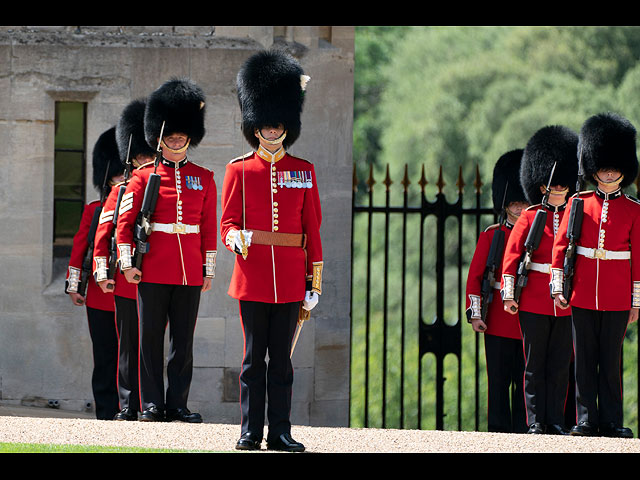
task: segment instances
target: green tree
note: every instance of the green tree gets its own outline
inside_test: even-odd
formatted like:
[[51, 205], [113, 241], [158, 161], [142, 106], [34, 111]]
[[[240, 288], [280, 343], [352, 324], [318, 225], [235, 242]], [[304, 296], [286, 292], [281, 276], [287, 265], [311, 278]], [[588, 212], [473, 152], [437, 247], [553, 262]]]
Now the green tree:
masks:
[[[411, 181], [409, 201], [419, 205], [419, 178], [423, 167], [429, 183], [425, 190], [428, 200], [434, 197], [440, 167], [446, 184], [444, 192], [451, 201], [456, 198], [458, 173], [462, 167], [466, 203], [474, 201], [472, 187], [478, 167], [483, 183], [482, 206], [491, 206], [490, 193], [491, 174], [496, 160], [506, 151], [523, 147], [537, 130], [547, 125], [561, 124], [578, 131], [588, 116], [605, 111], [617, 111], [640, 127], [640, 99], [637, 93], [640, 86], [640, 27], [401, 27], [361, 27], [356, 30], [356, 91], [354, 121], [354, 160], [360, 181], [365, 180], [372, 165], [376, 179], [374, 205], [384, 203], [386, 196], [383, 180], [389, 170], [391, 203], [398, 206], [403, 201], [401, 182], [406, 170]], [[405, 382], [404, 399], [398, 399], [398, 368], [415, 373], [418, 358], [397, 362], [397, 353], [402, 346], [410, 355], [417, 355], [415, 302], [420, 250], [426, 262], [423, 277], [429, 278], [434, 262], [434, 237], [427, 235], [421, 245], [416, 245], [420, 222], [403, 223], [398, 216], [390, 215], [388, 232], [382, 214], [374, 214], [370, 249], [365, 218], [361, 213], [354, 223], [353, 305], [371, 305], [369, 332], [364, 331], [362, 311], [353, 313], [352, 401], [352, 421], [357, 426], [363, 406], [364, 336], [374, 340], [369, 351], [370, 406], [385, 396], [387, 421], [399, 425], [399, 401], [404, 407], [405, 425], [428, 428], [434, 424], [431, 418], [415, 420], [417, 379], [411, 375]], [[477, 347], [473, 333], [463, 324], [463, 360], [461, 368], [448, 361], [446, 377], [455, 379], [458, 367], [463, 369], [463, 429], [473, 429], [472, 375], [469, 369], [475, 348], [480, 348], [479, 357], [483, 360], [482, 344]], [[475, 247], [475, 228], [465, 224], [462, 245], [454, 233], [446, 233], [447, 291], [456, 292], [455, 261], [460, 250], [467, 266]], [[636, 422], [637, 383], [634, 375], [625, 374], [626, 420]], [[625, 341], [625, 371], [637, 368], [637, 345]], [[458, 299], [456, 293], [445, 300], [448, 322], [458, 322]], [[433, 310], [433, 292], [426, 291], [423, 301], [423, 319], [428, 319]], [[384, 329], [390, 334], [391, 354], [383, 355]], [[399, 320], [405, 314], [405, 339], [398, 337]], [[385, 392], [380, 389], [383, 369], [390, 375]], [[448, 410], [447, 428], [455, 428], [455, 412]], [[406, 251], [399, 242], [405, 229], [409, 233]], [[447, 391], [446, 404], [453, 405], [457, 392]], [[369, 204], [363, 189], [357, 198], [358, 204]], [[372, 259], [369, 279], [365, 278], [367, 255]], [[389, 275], [387, 296], [382, 296], [385, 273]], [[408, 293], [403, 303], [399, 287], [404, 283]], [[424, 399], [423, 412], [431, 411], [432, 402]], [[434, 231], [428, 218], [424, 226], [427, 232]], [[382, 406], [371, 411], [374, 417], [382, 414]], [[400, 273], [403, 261], [406, 267], [405, 279]], [[483, 228], [494, 220], [486, 217]], [[430, 359], [422, 359], [427, 371]], [[481, 397], [487, 396], [482, 384]], [[627, 336], [635, 336], [631, 327]]]

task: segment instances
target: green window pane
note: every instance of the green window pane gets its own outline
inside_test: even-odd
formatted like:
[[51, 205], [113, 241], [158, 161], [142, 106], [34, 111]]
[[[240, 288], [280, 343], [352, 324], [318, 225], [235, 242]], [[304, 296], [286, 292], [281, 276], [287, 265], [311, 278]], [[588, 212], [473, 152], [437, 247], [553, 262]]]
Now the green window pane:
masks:
[[85, 180], [85, 104], [80, 102], [57, 102], [55, 106], [54, 171], [54, 256], [67, 256], [70, 252], [73, 237], [78, 230], [84, 206]]

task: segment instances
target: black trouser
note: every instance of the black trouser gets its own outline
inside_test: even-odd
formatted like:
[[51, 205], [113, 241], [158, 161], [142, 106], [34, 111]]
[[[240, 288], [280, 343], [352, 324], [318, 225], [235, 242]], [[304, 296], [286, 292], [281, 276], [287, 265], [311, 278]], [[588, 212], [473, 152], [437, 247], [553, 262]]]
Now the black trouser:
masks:
[[[154, 405], [160, 410], [186, 408], [193, 370], [193, 336], [198, 312], [201, 290], [201, 286], [172, 285], [147, 283], [141, 282], [138, 286], [138, 304], [140, 355], [139, 375], [140, 379], [140, 402], [142, 412]], [[169, 325], [169, 337], [170, 341], [167, 368], [167, 388], [165, 401], [163, 372], [164, 360], [164, 337], [167, 321]]]
[[552, 315], [544, 315], [520, 311], [519, 316], [523, 342], [525, 361], [524, 390], [528, 425], [535, 423], [540, 423], [544, 425], [564, 425], [564, 410], [567, 397], [569, 376], [569, 369], [572, 353], [571, 316], [556, 317]]
[[488, 432], [522, 433], [527, 431], [526, 415], [524, 403], [523, 383], [524, 365], [524, 358], [521, 340], [485, 334], [484, 338], [488, 384]]
[[[276, 438], [283, 433], [290, 433], [290, 414], [293, 377], [293, 370], [290, 358], [291, 345], [297, 322], [300, 302], [276, 304], [247, 301], [240, 301], [240, 314], [245, 339], [244, 356], [240, 377], [241, 434], [250, 433], [261, 440], [265, 421], [265, 394], [268, 398], [267, 415], [269, 427], [267, 440]], [[267, 353], [269, 358], [268, 367], [265, 359]]]
[[96, 418], [103, 420], [112, 420], [118, 411], [117, 374], [117, 365], [118, 345], [114, 312], [101, 310], [87, 307], [87, 314], [89, 330], [92, 343], [94, 366], [91, 379], [96, 411]]
[[134, 411], [138, 411], [140, 406], [138, 376], [138, 321], [136, 300], [115, 295], [117, 329], [119, 343], [118, 358], [118, 389], [120, 409], [128, 408]]
[[622, 426], [623, 417], [621, 363], [622, 343], [626, 332], [629, 311], [597, 311], [572, 307], [574, 345], [575, 353], [576, 403], [578, 421], [587, 421], [596, 426], [612, 424]]

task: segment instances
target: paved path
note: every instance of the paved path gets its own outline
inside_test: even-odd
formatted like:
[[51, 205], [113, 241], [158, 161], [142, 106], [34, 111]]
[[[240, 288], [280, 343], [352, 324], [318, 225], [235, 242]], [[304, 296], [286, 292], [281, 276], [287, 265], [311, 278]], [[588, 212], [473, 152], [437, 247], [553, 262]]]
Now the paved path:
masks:
[[[599, 437], [584, 438], [543, 435], [502, 434], [481, 432], [459, 432], [416, 430], [339, 428], [294, 426], [291, 432], [295, 438], [305, 444], [307, 452], [326, 453], [640, 453], [640, 439], [611, 439]], [[14, 442], [132, 446], [166, 448], [218, 452], [233, 452], [240, 426], [208, 423], [198, 424], [98, 421], [89, 414], [72, 412], [46, 408], [0, 406], [0, 442]], [[266, 446], [263, 442], [262, 452], [266, 452]]]

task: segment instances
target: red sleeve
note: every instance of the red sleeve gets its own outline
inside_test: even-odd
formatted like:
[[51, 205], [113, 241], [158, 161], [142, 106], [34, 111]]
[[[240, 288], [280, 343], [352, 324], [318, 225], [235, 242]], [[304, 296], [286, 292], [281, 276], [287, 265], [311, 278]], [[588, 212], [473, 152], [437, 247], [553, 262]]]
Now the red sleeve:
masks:
[[490, 248], [494, 230], [493, 229], [489, 231], [484, 231], [480, 234], [476, 248], [469, 267], [466, 286], [466, 307], [469, 308], [470, 304], [469, 295], [475, 295], [480, 296], [481, 294], [482, 281]]
[[70, 257], [69, 266], [77, 268], [81, 268], [85, 256], [88, 248], [88, 235], [93, 217], [95, 209], [100, 206], [100, 202], [96, 201], [89, 204], [85, 205], [78, 230], [74, 236], [72, 249]]
[[240, 176], [234, 166], [231, 162], [226, 168], [221, 195], [221, 209], [222, 211], [220, 223], [220, 234], [222, 242], [229, 250], [233, 252], [233, 248], [226, 244], [226, 238], [229, 231], [233, 229], [238, 230], [242, 229], [242, 185]]
[[311, 164], [311, 172], [313, 185], [312, 190], [312, 195], [315, 207], [315, 211], [317, 216], [317, 222], [318, 228], [321, 226], [322, 218], [321, 206], [318, 186], [317, 185], [317, 178], [315, 172], [314, 166]]
[[[513, 228], [505, 247], [502, 266], [502, 275], [516, 276], [519, 263], [525, 251], [524, 244], [531, 227], [529, 210], [526, 210], [520, 215]], [[504, 287], [503, 280], [501, 280], [503, 289]], [[535, 213], [536, 210], [530, 210]]]
[[567, 235], [568, 223], [570, 216], [570, 211], [573, 199], [573, 196], [568, 200], [565, 212], [561, 221], [555, 236], [552, 251], [551, 269], [552, 268], [563, 270], [564, 266], [564, 262], [565, 252], [569, 242]]
[[208, 188], [204, 201], [201, 222], [200, 221], [201, 243], [201, 247], [203, 264], [206, 264], [206, 252], [212, 252], [217, 250], [217, 190], [214, 178], [214, 173], [210, 172], [211, 177], [207, 188]]
[[[319, 231], [320, 227], [321, 215], [318, 211], [320, 207], [318, 190], [314, 179], [313, 188], [305, 192], [305, 196], [302, 214], [302, 223], [303, 231], [307, 237], [306, 243], [307, 257], [307, 275], [312, 275], [314, 263], [322, 262], [322, 249], [320, 233]], [[315, 179], [315, 174], [312, 174]]]
[[133, 250], [133, 240], [134, 226], [136, 222], [137, 216], [141, 208], [146, 186], [146, 177], [141, 174], [139, 170], [135, 170], [132, 174], [122, 199], [118, 214], [116, 230], [117, 245], [129, 245]]
[[100, 201], [94, 201], [84, 207], [78, 230], [74, 236], [71, 254], [69, 263], [65, 279], [65, 293], [78, 292], [78, 282], [80, 278], [82, 267], [89, 245], [89, 241], [88, 236], [95, 210], [100, 207]]
[[102, 210], [94, 241], [93, 266], [93, 271], [96, 272], [96, 257], [103, 257], [108, 259], [109, 255], [110, 241], [114, 228], [113, 219], [120, 185], [116, 185], [111, 190], [109, 195], [105, 201]]

